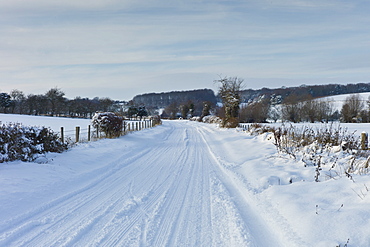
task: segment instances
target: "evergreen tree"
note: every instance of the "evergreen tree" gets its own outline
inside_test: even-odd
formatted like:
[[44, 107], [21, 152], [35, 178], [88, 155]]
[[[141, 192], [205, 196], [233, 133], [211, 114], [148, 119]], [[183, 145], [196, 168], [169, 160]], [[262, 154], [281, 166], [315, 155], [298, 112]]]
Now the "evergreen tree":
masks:
[[140, 116], [140, 120], [141, 120], [143, 116], [147, 116], [148, 114], [147, 110], [146, 110], [145, 106], [141, 106], [138, 108], [137, 115], [139, 118]]
[[6, 113], [7, 112], [7, 108], [8, 108], [12, 105], [12, 101], [10, 95], [6, 93], [0, 93], [0, 107], [2, 107], [4, 112]]

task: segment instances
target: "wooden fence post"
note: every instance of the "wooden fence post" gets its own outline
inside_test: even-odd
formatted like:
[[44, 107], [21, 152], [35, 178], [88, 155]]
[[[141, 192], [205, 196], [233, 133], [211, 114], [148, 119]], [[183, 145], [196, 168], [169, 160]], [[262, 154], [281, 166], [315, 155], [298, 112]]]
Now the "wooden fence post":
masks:
[[91, 127], [92, 126], [88, 125], [88, 140], [90, 143], [91, 139]]
[[368, 148], [368, 133], [364, 132], [362, 132], [361, 135], [361, 146], [362, 150], [367, 150]]
[[79, 139], [80, 135], [80, 127], [78, 126], [76, 126], [76, 143], [79, 142], [79, 141], [80, 137]]
[[64, 143], [64, 127], [61, 127], [61, 142]]

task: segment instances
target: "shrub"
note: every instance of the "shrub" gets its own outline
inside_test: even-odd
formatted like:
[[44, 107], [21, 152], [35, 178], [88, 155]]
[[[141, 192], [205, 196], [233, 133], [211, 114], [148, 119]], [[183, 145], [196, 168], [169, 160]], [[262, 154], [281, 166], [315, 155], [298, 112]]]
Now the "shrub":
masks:
[[202, 122], [207, 123], [223, 124], [222, 123], [222, 119], [216, 116], [208, 115], [209, 116], [205, 116], [202, 118]]
[[239, 126], [239, 119], [236, 117], [232, 117], [234, 118], [224, 118], [223, 117], [221, 126], [225, 128], [235, 128]]
[[54, 133], [51, 129], [43, 127], [31, 127], [23, 126], [20, 124], [11, 124], [2, 124], [0, 127], [0, 163], [5, 162], [17, 160], [28, 161], [33, 161], [41, 154], [49, 152], [57, 152], [59, 153], [65, 151], [68, 146], [60, 141], [58, 135]]
[[202, 118], [198, 116], [193, 116], [195, 117], [192, 117], [188, 120], [192, 121], [196, 121], [200, 122], [202, 119]]
[[161, 125], [162, 123], [161, 117], [158, 115], [156, 115], [151, 118], [153, 122], [153, 126]]
[[252, 134], [262, 134], [268, 132], [268, 136], [273, 140], [279, 152], [286, 154], [298, 161], [302, 161], [305, 167], [315, 167], [315, 173], [314, 177], [316, 182], [326, 179], [344, 175], [353, 180], [352, 174], [368, 174], [370, 169], [370, 150], [359, 150], [360, 146], [359, 137], [350, 132], [346, 129], [339, 126], [329, 125], [325, 125], [320, 128], [305, 127], [299, 128], [292, 125], [283, 125], [278, 128], [271, 127], [259, 124], [250, 124], [246, 130]]
[[120, 136], [122, 132], [123, 126], [123, 117], [116, 114], [117, 113], [109, 112], [96, 112], [92, 119], [92, 124], [94, 128], [105, 133], [106, 137], [111, 138], [115, 138]]

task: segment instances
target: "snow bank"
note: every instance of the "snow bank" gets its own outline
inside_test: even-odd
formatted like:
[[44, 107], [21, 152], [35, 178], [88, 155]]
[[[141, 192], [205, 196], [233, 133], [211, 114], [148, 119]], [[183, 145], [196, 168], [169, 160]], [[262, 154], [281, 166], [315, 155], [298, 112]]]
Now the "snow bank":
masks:
[[242, 181], [241, 185], [249, 190], [253, 196], [251, 200], [255, 201], [258, 210], [265, 220], [279, 235], [282, 241], [287, 246], [343, 246], [348, 242], [348, 246], [370, 246], [370, 236], [369, 232], [370, 226], [370, 177], [368, 173], [360, 175], [353, 175], [351, 179], [344, 174], [332, 178], [323, 176], [322, 182], [315, 182], [316, 170], [314, 166], [305, 166], [305, 163], [283, 154], [279, 154], [273, 144], [273, 136], [268, 133], [256, 136], [252, 136], [240, 130], [217, 129], [214, 125], [207, 130], [213, 134], [208, 136], [208, 141], [224, 166], [233, 172]]

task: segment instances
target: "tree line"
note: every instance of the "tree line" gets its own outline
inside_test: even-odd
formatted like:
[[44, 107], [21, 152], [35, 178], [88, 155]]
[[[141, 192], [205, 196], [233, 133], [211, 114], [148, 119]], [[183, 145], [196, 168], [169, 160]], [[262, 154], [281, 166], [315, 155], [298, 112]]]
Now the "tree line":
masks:
[[196, 89], [198, 90], [178, 91], [167, 92], [157, 93], [150, 93], [138, 95], [135, 96], [132, 101], [137, 105], [144, 105], [150, 108], [151, 107], [160, 108], [164, 108], [174, 103], [179, 104], [190, 101], [195, 102], [199, 102], [207, 101], [211, 102], [215, 104], [216, 102], [216, 97], [214, 93], [211, 89]]
[[[8, 93], [0, 93], [0, 112], [5, 113], [58, 116], [90, 118], [97, 112], [115, 112], [128, 117], [142, 117], [150, 115], [160, 115], [164, 118], [174, 119], [179, 118], [189, 119], [194, 116], [201, 116], [215, 115], [223, 119], [223, 127], [235, 127], [240, 122], [252, 123], [257, 122], [261, 123], [269, 121], [312, 122], [326, 122], [330, 121], [353, 122], [370, 122], [370, 98], [366, 101], [357, 94], [350, 95], [344, 102], [340, 110], [334, 109], [333, 103], [328, 100], [314, 98], [311, 94], [301, 95], [292, 91], [291, 94], [282, 98], [277, 95], [269, 95], [263, 94], [246, 104], [242, 104], [243, 80], [237, 77], [224, 77], [214, 81], [219, 84], [218, 97], [222, 101], [222, 105], [218, 105], [214, 99], [212, 90], [195, 90], [187, 92], [173, 92], [168, 94], [148, 94], [135, 99], [147, 100], [156, 97], [165, 97], [177, 96], [172, 102], [165, 107], [163, 111], [154, 106], [147, 107], [142, 103], [133, 100], [129, 102], [115, 101], [109, 98], [100, 98], [96, 97], [92, 99], [77, 97], [73, 99], [67, 99], [64, 92], [58, 88], [52, 88], [44, 94], [33, 94], [25, 95], [22, 91], [15, 89]], [[365, 88], [362, 84], [357, 85], [350, 88]], [[196, 96], [196, 98], [187, 98], [185, 95]], [[199, 97], [202, 95], [207, 97]]]
[[76, 97], [73, 99], [67, 99], [64, 92], [58, 88], [52, 88], [44, 94], [31, 94], [25, 95], [21, 90], [15, 89], [9, 93], [0, 93], [0, 113], [6, 113], [36, 115], [62, 116], [73, 117], [90, 118], [98, 111], [104, 111], [123, 112], [123, 102], [113, 100], [109, 98], [100, 98], [96, 97], [92, 99], [86, 98]]
[[314, 98], [345, 94], [352, 94], [364, 92], [370, 92], [370, 83], [358, 83], [356, 84], [348, 84], [344, 85], [338, 84], [316, 85], [302, 85], [298, 87], [284, 87], [273, 89], [268, 88], [264, 88], [256, 90], [250, 89], [245, 90], [241, 90], [241, 94], [242, 102], [247, 103], [256, 99], [264, 95], [270, 98], [275, 97], [276, 103], [282, 103], [285, 98], [293, 94], [299, 97], [305, 97], [309, 95]]
[[[239, 122], [252, 123], [264, 123], [272, 120], [276, 122], [277, 120], [293, 122], [321, 122], [338, 121], [350, 123], [362, 122], [365, 123], [370, 122], [370, 98], [366, 101], [358, 94], [352, 94], [345, 99], [340, 110], [334, 108], [334, 103], [327, 99], [313, 97], [312, 93], [304, 94], [300, 91], [291, 91], [290, 94], [282, 98], [275, 95], [269, 95], [263, 94], [246, 104], [242, 104], [243, 86], [243, 79], [236, 77], [225, 77], [215, 81], [219, 84], [218, 96], [222, 101], [222, 106], [216, 111], [218, 115], [222, 120], [223, 127], [236, 127]], [[351, 84], [343, 87], [347, 89], [367, 90], [363, 82], [355, 85]], [[330, 84], [328, 88], [333, 88]]]

